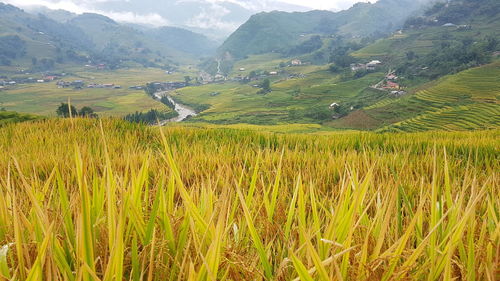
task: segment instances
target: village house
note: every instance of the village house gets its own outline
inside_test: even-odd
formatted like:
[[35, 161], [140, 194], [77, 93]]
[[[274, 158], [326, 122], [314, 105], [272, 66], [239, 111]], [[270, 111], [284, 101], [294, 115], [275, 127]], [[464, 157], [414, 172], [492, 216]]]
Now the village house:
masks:
[[71, 84], [72, 83], [63, 81], [59, 81], [55, 84], [59, 87], [57, 88], [67, 88], [71, 86]]
[[46, 76], [42, 79], [47, 82], [53, 81], [59, 78], [56, 76], [49, 75], [51, 76]]
[[291, 65], [294, 66], [298, 66], [302, 65], [302, 61], [298, 59], [294, 59], [291, 61]]
[[384, 90], [385, 89], [395, 89], [399, 90], [400, 89], [400, 85], [397, 83], [391, 81], [387, 81], [384, 87], [383, 85]]
[[218, 81], [226, 79], [225, 78], [222, 74], [218, 74], [216, 75], [215, 75], [214, 79]]
[[272, 71], [268, 73], [270, 74], [268, 75], [278, 75], [278, 72], [274, 71]]
[[393, 92], [392, 90], [390, 94], [394, 96], [399, 97], [404, 95], [407, 93], [404, 91], [394, 90]]
[[74, 81], [70, 84], [70, 85], [74, 87], [76, 89], [82, 89], [84, 86], [84, 81], [82, 80], [76, 80]]
[[391, 80], [393, 81], [398, 79], [398, 77], [395, 73], [391, 73], [387, 75], [386, 78], [387, 80]]
[[239, 68], [239, 71], [245, 71], [247, 69], [243, 68]]
[[[148, 87], [153, 87], [155, 91], [164, 91], [173, 90], [185, 87], [188, 85], [184, 82], [151, 82], [153, 83], [148, 83]], [[137, 86], [135, 87], [139, 87], [141, 86]]]
[[377, 67], [382, 64], [382, 62], [378, 60], [372, 60], [372, 61], [366, 64], [366, 69], [369, 70], [375, 70], [376, 68]]
[[339, 104], [334, 102], [335, 103], [333, 103], [328, 107], [331, 109], [332, 109], [336, 108], [340, 106]]
[[362, 64], [356, 63], [358, 64], [351, 64], [350, 67], [352, 71], [365, 70], [366, 70], [366, 64]]

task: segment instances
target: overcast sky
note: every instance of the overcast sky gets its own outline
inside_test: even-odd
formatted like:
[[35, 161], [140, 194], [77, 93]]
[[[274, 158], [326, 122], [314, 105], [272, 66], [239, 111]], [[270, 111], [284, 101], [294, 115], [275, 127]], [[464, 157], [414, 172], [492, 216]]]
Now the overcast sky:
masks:
[[[75, 13], [85, 9], [91, 8], [93, 3], [102, 2], [127, 2], [131, 0], [0, 0], [0, 2], [8, 3], [19, 6], [42, 5], [54, 9], [62, 8], [60, 9], [73, 10]], [[335, 10], [348, 8], [353, 4], [357, 2], [368, 2], [368, 0], [281, 0], [278, 2], [282, 2], [297, 5], [314, 9], [322, 9]], [[200, 0], [207, 2], [231, 2], [235, 3], [252, 2], [259, 3], [253, 7], [265, 6], [267, 2], [276, 2], [274, 1], [259, 0], [251, 1], [227, 0]], [[166, 2], [178, 2], [183, 0], [162, 0]], [[375, 3], [375, 0], [371, 1]], [[158, 1], [160, 4], [162, 1]]]
[[[224, 30], [231, 33], [241, 24], [248, 19], [248, 16], [257, 12], [274, 10], [299, 11], [319, 9], [336, 11], [349, 8], [356, 2], [369, 2], [368, 0], [0, 0], [0, 2], [8, 3], [26, 9], [32, 6], [43, 6], [53, 10], [62, 9], [79, 14], [87, 12], [103, 14], [117, 21], [158, 26], [172, 25]], [[228, 8], [227, 3], [235, 4], [241, 10]], [[134, 8], [124, 10], [125, 6]], [[193, 10], [193, 5], [200, 8]], [[190, 9], [185, 8], [187, 2]], [[248, 12], [242, 13], [241, 8]], [[376, 2], [376, 0], [369, 1]]]

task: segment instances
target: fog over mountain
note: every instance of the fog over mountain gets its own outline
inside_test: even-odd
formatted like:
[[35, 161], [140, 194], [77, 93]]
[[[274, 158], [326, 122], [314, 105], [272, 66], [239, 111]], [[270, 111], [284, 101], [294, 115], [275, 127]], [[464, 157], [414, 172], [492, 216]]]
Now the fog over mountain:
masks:
[[223, 37], [227, 36], [247, 20], [252, 15], [259, 12], [276, 10], [285, 11], [305, 11], [315, 9], [339, 10], [348, 8], [356, 2], [366, 2], [368, 1], [344, 0], [282, 0], [278, 1], [266, 0], [3, 0], [2, 2], [15, 5], [30, 11], [38, 12], [40, 7], [56, 10], [64, 10], [78, 14], [88, 12], [102, 14], [120, 22], [157, 26], [174, 26], [183, 27], [215, 37]]

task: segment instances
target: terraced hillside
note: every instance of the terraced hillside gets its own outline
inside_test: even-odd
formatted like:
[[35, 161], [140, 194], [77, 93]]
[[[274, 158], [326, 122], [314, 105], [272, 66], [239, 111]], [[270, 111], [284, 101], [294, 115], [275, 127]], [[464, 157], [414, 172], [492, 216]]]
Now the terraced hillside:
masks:
[[396, 114], [411, 114], [415, 115], [404, 120], [382, 128], [381, 131], [400, 131], [411, 132], [433, 130], [437, 129], [444, 130], [472, 130], [496, 128], [500, 128], [500, 61], [489, 65], [464, 71], [458, 74], [443, 78], [437, 84], [406, 98], [390, 101], [381, 102], [365, 110], [368, 114], [375, 117], [382, 112]]

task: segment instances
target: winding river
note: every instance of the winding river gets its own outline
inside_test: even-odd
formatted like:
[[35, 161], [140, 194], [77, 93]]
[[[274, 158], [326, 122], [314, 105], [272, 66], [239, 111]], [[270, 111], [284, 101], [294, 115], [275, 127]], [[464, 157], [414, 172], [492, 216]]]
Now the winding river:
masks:
[[192, 116], [196, 116], [197, 114], [194, 110], [185, 105], [178, 103], [170, 96], [168, 91], [163, 91], [165, 92], [158, 92], [154, 94], [155, 99], [160, 100], [163, 98], [161, 97], [167, 97], [169, 101], [173, 104], [175, 108], [174, 109], [178, 114], [178, 116], [171, 119], [165, 120], [160, 120], [159, 125], [163, 126], [168, 123], [173, 122], [181, 122], [185, 120], [189, 117]]

